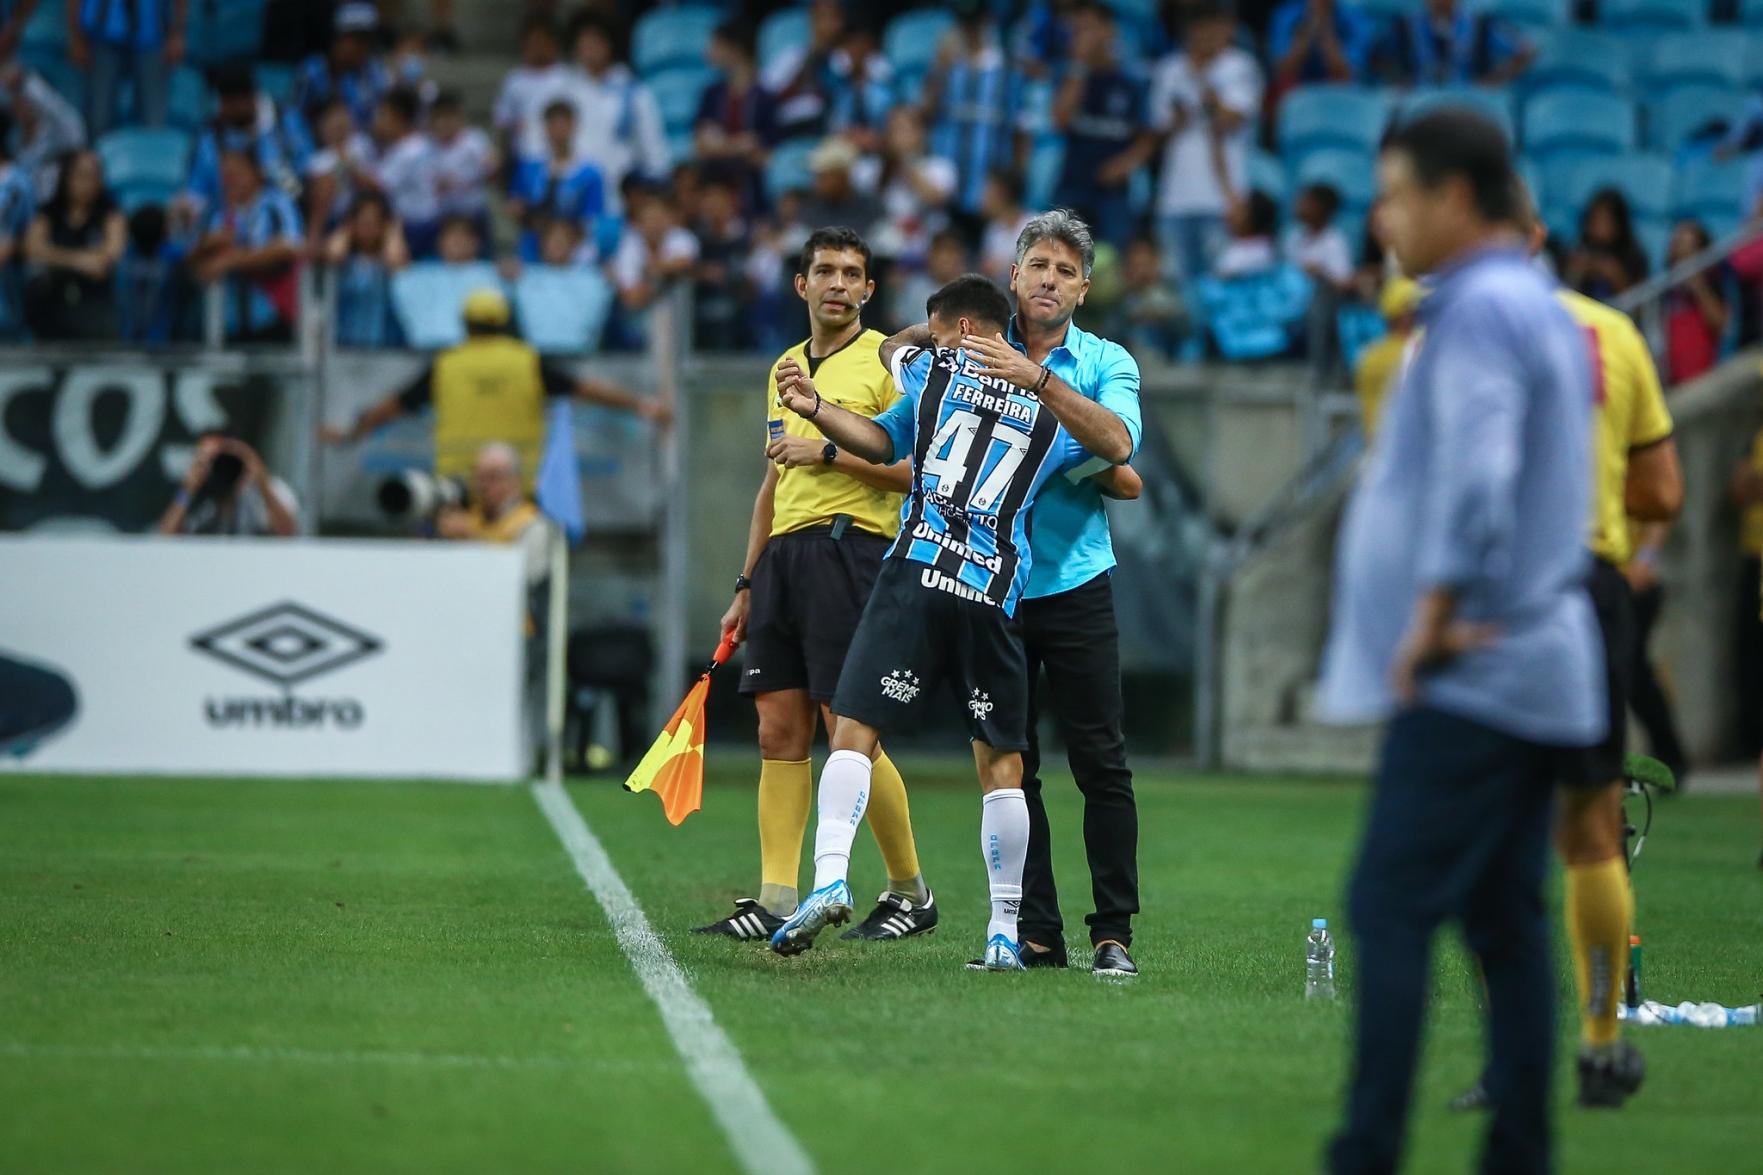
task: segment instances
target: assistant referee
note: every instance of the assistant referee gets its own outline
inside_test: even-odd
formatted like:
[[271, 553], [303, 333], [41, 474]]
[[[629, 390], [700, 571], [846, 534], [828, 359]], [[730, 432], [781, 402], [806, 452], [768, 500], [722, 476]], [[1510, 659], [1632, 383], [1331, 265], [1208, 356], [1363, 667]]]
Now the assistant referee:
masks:
[[[899, 522], [902, 495], [910, 486], [910, 462], [879, 467], [839, 450], [810, 423], [780, 405], [775, 364], [767, 387], [767, 467], [753, 509], [745, 562], [721, 628], [747, 647], [741, 692], [755, 698], [761, 760], [758, 801], [762, 885], [757, 898], [738, 898], [734, 913], [697, 930], [743, 940], [768, 938], [797, 907], [799, 863], [814, 789], [810, 753], [818, 715], [832, 732], [830, 704], [855, 629]], [[874, 293], [870, 248], [849, 228], [820, 228], [810, 235], [800, 256], [794, 287], [808, 307], [812, 335], [780, 356], [808, 372], [827, 401], [866, 417], [877, 416], [900, 397], [877, 353], [884, 336], [862, 325], [862, 307]], [[876, 940], [902, 938], [934, 928], [938, 911], [919, 871], [904, 782], [884, 752], [875, 760], [867, 815], [887, 869], [888, 885], [870, 916], [846, 937]]]

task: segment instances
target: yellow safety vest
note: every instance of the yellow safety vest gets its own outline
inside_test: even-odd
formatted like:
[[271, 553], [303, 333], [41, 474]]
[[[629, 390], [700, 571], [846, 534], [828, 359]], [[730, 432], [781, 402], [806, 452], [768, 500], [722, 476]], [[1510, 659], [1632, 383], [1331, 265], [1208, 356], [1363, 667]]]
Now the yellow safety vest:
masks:
[[520, 451], [525, 488], [532, 491], [543, 445], [545, 392], [539, 353], [521, 340], [506, 336], [494, 335], [472, 338], [440, 354], [433, 363], [431, 390], [434, 413], [435, 459], [437, 475], [468, 478], [479, 450], [490, 442], [507, 442]]

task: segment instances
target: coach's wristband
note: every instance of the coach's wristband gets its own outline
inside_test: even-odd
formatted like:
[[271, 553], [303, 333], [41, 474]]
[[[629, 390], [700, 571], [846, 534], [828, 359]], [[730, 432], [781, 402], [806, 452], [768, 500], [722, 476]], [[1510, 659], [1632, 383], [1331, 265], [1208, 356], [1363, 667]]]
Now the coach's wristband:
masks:
[[1041, 375], [1033, 390], [1037, 396], [1044, 390], [1052, 374], [1050, 367], [1043, 366], [1041, 369]]

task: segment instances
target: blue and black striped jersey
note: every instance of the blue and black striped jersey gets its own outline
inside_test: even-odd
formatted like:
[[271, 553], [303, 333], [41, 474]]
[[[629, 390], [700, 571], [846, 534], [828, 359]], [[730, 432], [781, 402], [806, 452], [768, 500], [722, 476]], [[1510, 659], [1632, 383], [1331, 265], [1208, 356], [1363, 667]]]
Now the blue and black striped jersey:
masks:
[[998, 606], [1011, 616], [1028, 581], [1031, 560], [1027, 538], [1029, 512], [1038, 491], [1052, 474], [1088, 467], [1093, 460], [1034, 396], [1002, 381], [979, 375], [980, 364], [961, 351], [908, 348], [895, 354], [892, 375], [903, 398], [875, 420], [892, 438], [895, 456], [912, 453], [914, 484], [903, 509], [902, 527], [889, 556], [925, 564], [924, 585]]

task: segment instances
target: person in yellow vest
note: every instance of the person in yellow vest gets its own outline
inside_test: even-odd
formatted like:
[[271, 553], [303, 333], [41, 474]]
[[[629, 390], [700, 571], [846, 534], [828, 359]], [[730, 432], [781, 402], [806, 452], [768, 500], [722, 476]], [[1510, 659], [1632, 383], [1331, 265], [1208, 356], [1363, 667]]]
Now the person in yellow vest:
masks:
[[[898, 525], [903, 495], [910, 485], [910, 461], [880, 467], [840, 450], [806, 420], [782, 408], [774, 363], [766, 391], [766, 466], [751, 518], [746, 555], [721, 629], [747, 649], [740, 690], [755, 700], [761, 765], [757, 788], [762, 885], [756, 898], [738, 898], [734, 913], [696, 930], [745, 941], [768, 938], [797, 907], [799, 863], [815, 784], [810, 754], [818, 720], [833, 730], [827, 709], [859, 618]], [[811, 335], [780, 356], [813, 373], [823, 395], [841, 407], [874, 418], [900, 397], [878, 354], [884, 335], [862, 324], [862, 309], [874, 293], [869, 245], [849, 228], [820, 228], [809, 236], [800, 257], [794, 288], [808, 308]], [[869, 920], [852, 932], [868, 939], [901, 938], [934, 929], [939, 913], [919, 868], [904, 781], [884, 751], [874, 765], [867, 817], [885, 864], [889, 884]]]
[[[1593, 559], [1587, 589], [1604, 640], [1610, 732], [1603, 743], [1574, 754], [1564, 765], [1555, 841], [1566, 868], [1564, 912], [1573, 951], [1580, 1012], [1579, 1103], [1584, 1106], [1618, 1107], [1641, 1086], [1645, 1066], [1639, 1051], [1621, 1038], [1618, 1012], [1627, 962], [1634, 902], [1624, 852], [1622, 798], [1634, 632], [1631, 590], [1623, 572], [1633, 553], [1629, 519], [1660, 523], [1673, 519], [1682, 507], [1683, 486], [1670, 416], [1651, 354], [1632, 318], [1564, 287], [1557, 297], [1585, 333], [1589, 354], [1593, 406], [1593, 491], [1588, 543]], [[1514, 227], [1535, 255], [1548, 235], [1527, 185], [1516, 182]], [[1458, 1109], [1487, 1106], [1489, 1093], [1483, 1085], [1453, 1102]]]
[[1375, 436], [1382, 412], [1384, 397], [1398, 368], [1411, 336], [1421, 292], [1418, 282], [1398, 275], [1386, 280], [1378, 299], [1378, 308], [1387, 325], [1386, 335], [1362, 349], [1354, 366], [1354, 385], [1360, 404], [1362, 431], [1367, 440]]
[[506, 442], [493, 442], [482, 447], [475, 460], [471, 478], [471, 492], [466, 506], [445, 506], [435, 517], [436, 534], [440, 539], [484, 542], [517, 546], [522, 550], [529, 587], [543, 580], [548, 572], [550, 526], [525, 492], [521, 456], [516, 446]]
[[643, 398], [595, 377], [577, 377], [544, 360], [534, 348], [510, 333], [512, 318], [508, 300], [500, 291], [485, 287], [471, 292], [464, 303], [465, 341], [439, 354], [415, 380], [365, 410], [347, 431], [327, 426], [320, 435], [329, 444], [357, 442], [387, 421], [434, 406], [435, 471], [438, 476], [467, 478], [482, 447], [495, 440], [511, 444], [520, 455], [524, 489], [532, 491], [543, 444], [546, 397], [565, 396], [630, 411], [664, 426], [671, 420], [670, 407], [660, 400]]

